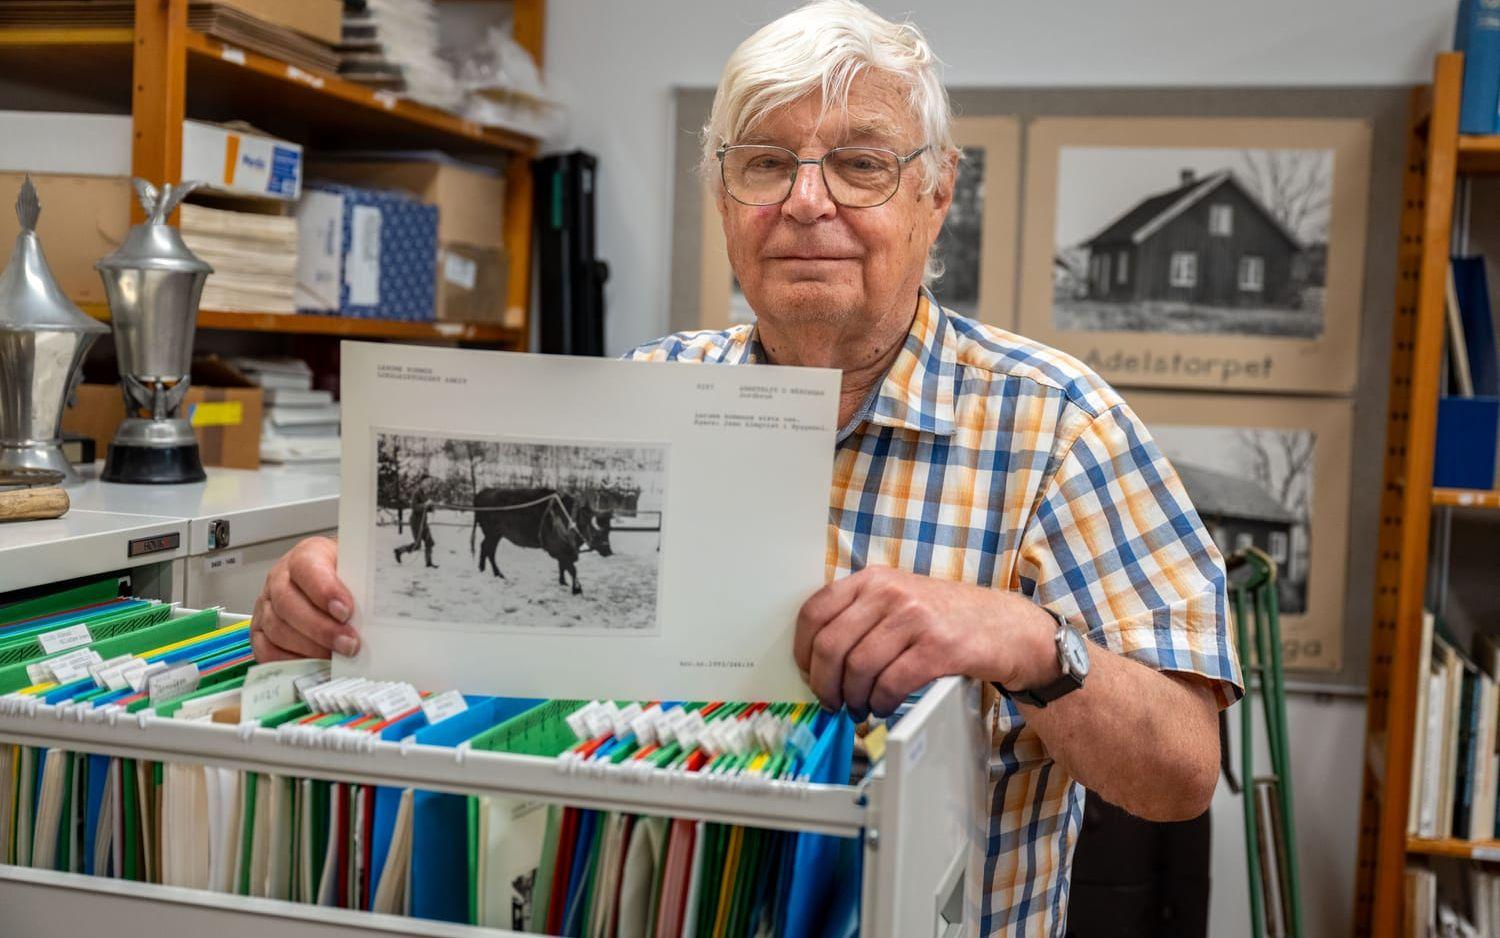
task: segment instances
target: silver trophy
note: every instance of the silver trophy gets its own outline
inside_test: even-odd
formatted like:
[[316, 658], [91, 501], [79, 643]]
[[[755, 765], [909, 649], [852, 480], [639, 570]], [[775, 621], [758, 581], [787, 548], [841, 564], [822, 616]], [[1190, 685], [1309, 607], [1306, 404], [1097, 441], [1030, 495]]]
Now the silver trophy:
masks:
[[203, 284], [213, 269], [188, 249], [177, 230], [166, 221], [179, 202], [200, 184], [192, 181], [159, 189], [138, 178], [134, 182], [148, 220], [130, 229], [121, 247], [98, 263], [110, 306], [127, 415], [110, 444], [102, 479], [111, 482], [157, 484], [196, 482], [206, 478], [193, 428], [179, 413], [188, 388], [197, 312]]
[[7, 266], [0, 275], [0, 475], [29, 470], [52, 470], [62, 473], [64, 485], [81, 481], [61, 450], [61, 425], [64, 407], [78, 380], [83, 358], [100, 333], [109, 332], [109, 327], [87, 316], [62, 294], [46, 262], [36, 232], [41, 207], [31, 178], [25, 178], [15, 205], [21, 228]]

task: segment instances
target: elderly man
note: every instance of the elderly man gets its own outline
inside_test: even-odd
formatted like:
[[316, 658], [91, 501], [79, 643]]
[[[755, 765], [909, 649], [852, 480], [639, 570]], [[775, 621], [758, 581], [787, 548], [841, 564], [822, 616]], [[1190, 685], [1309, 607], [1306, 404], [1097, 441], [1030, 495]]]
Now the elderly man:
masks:
[[[786, 15], [745, 40], [728, 61], [705, 133], [704, 154], [735, 274], [757, 318], [756, 326], [673, 336], [636, 349], [636, 360], [831, 367], [843, 372], [829, 527], [828, 585], [806, 602], [798, 618], [794, 654], [819, 700], [857, 714], [886, 714], [938, 676], [964, 674], [997, 689], [986, 714], [994, 737], [981, 932], [988, 935], [1061, 935], [1069, 870], [1087, 788], [1145, 819], [1187, 819], [1205, 811], [1217, 780], [1217, 712], [1240, 695], [1237, 658], [1228, 635], [1223, 563], [1171, 467], [1121, 397], [1077, 361], [1055, 350], [944, 311], [923, 284], [934, 279], [930, 254], [950, 204], [960, 155], [952, 140], [950, 109], [928, 43], [914, 26], [888, 22], [851, 0], [823, 0]], [[262, 656], [353, 651], [350, 594], [335, 577], [332, 541], [300, 544], [273, 572], [256, 610], [254, 642]]]

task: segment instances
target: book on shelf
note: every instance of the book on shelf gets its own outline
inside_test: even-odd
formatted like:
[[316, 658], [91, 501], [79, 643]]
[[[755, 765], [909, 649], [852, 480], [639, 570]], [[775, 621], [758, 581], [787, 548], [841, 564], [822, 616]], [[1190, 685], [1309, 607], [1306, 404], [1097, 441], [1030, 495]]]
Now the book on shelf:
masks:
[[1472, 658], [1459, 650], [1430, 613], [1424, 613], [1419, 656], [1407, 830], [1408, 835], [1431, 839], [1449, 837], [1465, 840], [1486, 840], [1500, 835], [1497, 825], [1497, 798], [1500, 788], [1500, 643], [1483, 634], [1476, 639]]
[[1462, 0], [1458, 5], [1454, 49], [1464, 54], [1464, 68], [1459, 119], [1460, 132], [1466, 134], [1494, 134], [1497, 129], [1497, 107], [1500, 103], [1500, 15], [1488, 0]]
[[1463, 341], [1474, 395], [1500, 397], [1500, 348], [1497, 344], [1495, 324], [1488, 289], [1485, 260], [1482, 255], [1452, 257], [1451, 262]]

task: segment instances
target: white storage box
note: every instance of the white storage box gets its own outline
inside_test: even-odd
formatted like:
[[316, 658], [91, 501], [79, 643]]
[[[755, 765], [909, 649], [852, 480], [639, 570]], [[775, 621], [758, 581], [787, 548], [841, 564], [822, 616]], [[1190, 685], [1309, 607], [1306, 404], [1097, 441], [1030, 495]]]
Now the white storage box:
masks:
[[[131, 175], [131, 118], [127, 115], [110, 115], [52, 112], [0, 111], [0, 171], [119, 177]], [[300, 197], [304, 156], [300, 145], [257, 133], [196, 121], [183, 121], [182, 179], [198, 179], [219, 192], [292, 201]]]

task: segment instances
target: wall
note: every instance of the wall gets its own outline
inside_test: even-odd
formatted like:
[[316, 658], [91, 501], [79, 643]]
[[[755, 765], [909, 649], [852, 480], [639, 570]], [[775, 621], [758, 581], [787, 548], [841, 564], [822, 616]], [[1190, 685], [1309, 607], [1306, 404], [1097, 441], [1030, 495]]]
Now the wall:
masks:
[[[1087, 0], [1071, 3], [929, 0], [919, 5], [876, 1], [871, 6], [892, 17], [912, 8], [944, 63], [949, 86], [1402, 84], [1423, 81], [1430, 74], [1430, 58], [1451, 32], [1452, 0], [1267, 0], [1257, 3], [1150, 0], [1128, 3]], [[557, 141], [563, 147], [582, 147], [600, 156], [599, 252], [610, 263], [608, 348], [615, 353], [667, 331], [673, 138], [672, 87], [715, 85], [725, 58], [754, 28], [795, 4], [787, 2], [707, 3], [684, 0], [553, 0], [548, 6], [545, 72], [556, 94], [571, 107], [570, 129]]]
[[[1444, 47], [1452, 28], [1451, 0], [1268, 0], [1258, 4], [1153, 0], [1125, 4], [1091, 0], [1067, 4], [930, 0], [920, 5], [875, 1], [870, 5], [893, 17], [911, 8], [945, 63], [949, 87], [1108, 86], [1173, 86], [1408, 85], [1428, 80], [1432, 54]], [[608, 347], [614, 353], [669, 330], [673, 209], [673, 158], [679, 134], [672, 89], [713, 86], [728, 52], [757, 26], [794, 5], [789, 2], [689, 3], [684, 0], [635, 0], [628, 4], [581, 0], [552, 0], [549, 9], [546, 73], [557, 94], [572, 108], [570, 128], [557, 144], [588, 149], [600, 157], [599, 252], [610, 263]], [[1365, 705], [1361, 697], [1297, 694], [1288, 699], [1306, 934], [1336, 936], [1350, 933]], [[1210, 935], [1231, 936], [1249, 932], [1240, 801], [1221, 786], [1214, 802], [1213, 892]], [[1380, 400], [1361, 404], [1362, 439], [1376, 444], [1383, 413], [1385, 368], [1375, 366], [1361, 375]], [[1388, 340], [1371, 335], [1374, 354]]]

